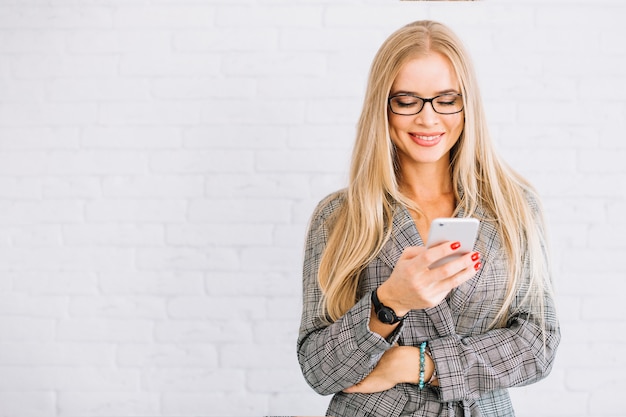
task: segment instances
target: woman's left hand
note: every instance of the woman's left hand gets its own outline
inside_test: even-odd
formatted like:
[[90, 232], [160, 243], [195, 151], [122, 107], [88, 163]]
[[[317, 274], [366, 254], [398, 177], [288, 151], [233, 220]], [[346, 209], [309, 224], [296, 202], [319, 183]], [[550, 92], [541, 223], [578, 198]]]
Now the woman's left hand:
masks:
[[[355, 385], [344, 390], [345, 393], [372, 393], [384, 391], [392, 388], [399, 383], [410, 383], [417, 384], [419, 381], [419, 373], [420, 367], [419, 363], [420, 351], [418, 347], [408, 346], [393, 346], [385, 352], [372, 372], [361, 381]], [[429, 368], [427, 363], [426, 369]]]

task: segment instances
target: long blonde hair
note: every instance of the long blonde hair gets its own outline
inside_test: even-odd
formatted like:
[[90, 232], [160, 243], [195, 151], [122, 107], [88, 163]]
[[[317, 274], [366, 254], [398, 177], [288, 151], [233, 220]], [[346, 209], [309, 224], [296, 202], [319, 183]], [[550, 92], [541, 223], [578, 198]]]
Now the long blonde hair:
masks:
[[[387, 98], [395, 78], [403, 64], [409, 60], [432, 51], [441, 53], [449, 59], [458, 77], [463, 98], [465, 119], [463, 133], [451, 151], [451, 174], [458, 206], [468, 216], [472, 216], [480, 206], [491, 216], [501, 236], [509, 262], [509, 281], [504, 301], [491, 327], [505, 326], [512, 305], [520, 290], [525, 290], [521, 306], [538, 314], [543, 325], [545, 298], [550, 289], [548, 260], [545, 255], [544, 224], [536, 193], [528, 182], [510, 168], [497, 156], [488, 132], [477, 82], [471, 61], [461, 42], [452, 31], [442, 24], [431, 21], [416, 21], [395, 31], [381, 46], [372, 63], [364, 104], [358, 125], [345, 201], [332, 220], [328, 241], [321, 259], [318, 277], [323, 294], [321, 307], [328, 321], [335, 321], [351, 308], [356, 302], [360, 274], [378, 253], [390, 236], [394, 207], [399, 203], [408, 208], [419, 210], [399, 189], [397, 174], [397, 162], [390, 136], [387, 115]], [[524, 282], [523, 277], [528, 273], [530, 282]]]

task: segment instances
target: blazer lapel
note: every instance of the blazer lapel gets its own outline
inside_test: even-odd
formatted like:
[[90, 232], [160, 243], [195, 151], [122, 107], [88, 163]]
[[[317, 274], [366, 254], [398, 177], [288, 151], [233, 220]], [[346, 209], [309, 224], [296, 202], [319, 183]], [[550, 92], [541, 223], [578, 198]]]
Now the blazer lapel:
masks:
[[[407, 209], [403, 205], [397, 204], [393, 220], [393, 229], [390, 237], [384, 245], [378, 255], [381, 260], [392, 269], [393, 269], [406, 247], [411, 246], [423, 246], [424, 242], [416, 228], [415, 224]], [[467, 298], [468, 292], [472, 293], [477, 281], [473, 279], [462, 285], [471, 287], [462, 291], [452, 290], [450, 294], [438, 305], [424, 310], [430, 319], [438, 334], [442, 337], [452, 335], [456, 333], [456, 321], [454, 320], [450, 303], [455, 304], [463, 304], [463, 300], [458, 299], [459, 294], [463, 298]], [[462, 208], [456, 215], [456, 217], [464, 217]], [[479, 216], [484, 213], [477, 213]]]
[[424, 244], [417, 230], [414, 222], [408, 211], [404, 206], [397, 204], [395, 208], [391, 236], [383, 246], [377, 256], [393, 270], [404, 249], [410, 246], [423, 246]]

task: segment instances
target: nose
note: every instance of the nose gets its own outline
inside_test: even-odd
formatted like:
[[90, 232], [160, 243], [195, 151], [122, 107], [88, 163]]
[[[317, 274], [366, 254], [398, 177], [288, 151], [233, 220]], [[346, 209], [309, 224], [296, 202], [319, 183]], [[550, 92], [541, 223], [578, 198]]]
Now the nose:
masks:
[[434, 110], [432, 102], [425, 102], [422, 109], [419, 113], [415, 115], [415, 119], [416, 123], [426, 125], [435, 125], [438, 121], [438, 114]]

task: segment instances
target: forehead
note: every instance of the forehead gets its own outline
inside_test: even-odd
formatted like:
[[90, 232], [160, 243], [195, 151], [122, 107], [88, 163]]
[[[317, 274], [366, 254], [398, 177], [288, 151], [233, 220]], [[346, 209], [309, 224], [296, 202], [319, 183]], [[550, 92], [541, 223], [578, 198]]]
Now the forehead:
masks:
[[452, 90], [460, 93], [458, 78], [451, 63], [448, 58], [441, 54], [436, 52], [432, 52], [427, 55], [420, 56], [412, 59], [403, 64], [393, 83], [391, 93], [403, 92], [412, 93], [423, 96], [428, 97]]

